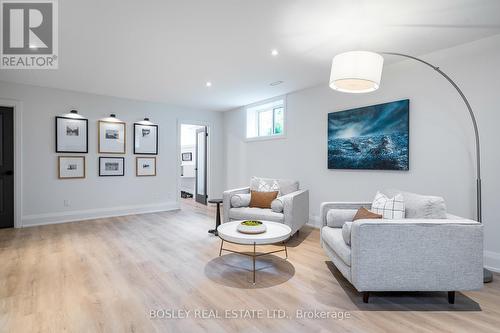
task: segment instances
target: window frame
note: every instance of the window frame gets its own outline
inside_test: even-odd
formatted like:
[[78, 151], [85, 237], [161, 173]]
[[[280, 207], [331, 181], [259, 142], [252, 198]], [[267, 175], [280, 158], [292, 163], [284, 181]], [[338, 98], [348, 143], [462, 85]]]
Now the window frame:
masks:
[[[245, 122], [245, 142], [282, 139], [286, 138], [287, 108], [287, 102], [286, 95], [283, 95], [248, 105], [244, 107], [246, 117]], [[267, 109], [257, 110], [253, 111], [255, 119], [255, 123], [257, 136], [251, 137], [247, 137], [248, 133], [248, 122], [250, 109], [269, 104], [282, 100], [282, 104], [278, 107], [274, 105], [271, 109]], [[272, 130], [273, 134], [269, 135], [259, 135], [260, 128], [259, 123], [259, 119], [260, 113], [270, 110], [272, 111]], [[282, 132], [278, 134], [274, 134], [275, 128], [275, 110], [281, 108], [283, 109], [283, 121]]]

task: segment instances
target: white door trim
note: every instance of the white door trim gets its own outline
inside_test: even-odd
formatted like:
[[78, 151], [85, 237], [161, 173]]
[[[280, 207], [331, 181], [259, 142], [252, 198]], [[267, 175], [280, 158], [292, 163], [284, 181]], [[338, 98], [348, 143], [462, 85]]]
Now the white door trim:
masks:
[[[203, 121], [180, 118], [177, 119], [177, 149], [176, 147], [177, 155], [177, 176], [176, 201], [179, 206], [180, 204], [180, 196], [181, 160], [181, 124], [191, 125], [206, 126], [208, 135], [207, 146], [207, 190], [206, 188], [208, 197], [207, 200], [212, 196], [210, 192], [212, 188], [211, 182], [213, 178], [212, 170], [213, 171], [212, 165], [211, 142], [212, 133], [214, 126], [211, 122], [207, 121]], [[195, 193], [193, 193], [194, 198]]]
[[22, 174], [23, 170], [22, 165], [22, 114], [23, 106], [22, 101], [4, 98], [0, 98], [0, 106], [11, 107], [14, 109], [14, 227], [19, 228], [23, 227], [22, 222]]

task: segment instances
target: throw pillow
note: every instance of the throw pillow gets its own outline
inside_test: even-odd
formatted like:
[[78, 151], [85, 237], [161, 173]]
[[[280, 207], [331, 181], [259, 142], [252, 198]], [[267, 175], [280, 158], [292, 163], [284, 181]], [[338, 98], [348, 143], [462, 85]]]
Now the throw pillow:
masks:
[[250, 190], [254, 191], [263, 192], [269, 192], [278, 191], [278, 195], [282, 195], [280, 193], [280, 186], [277, 180], [273, 179], [265, 178], [253, 177], [251, 180], [250, 186]]
[[351, 245], [351, 236], [352, 222], [345, 222], [343, 226], [342, 227], [342, 236], [346, 245]]
[[383, 216], [380, 214], [378, 214], [374, 213], [363, 207], [362, 207], [358, 209], [358, 210], [352, 221], [355, 221], [361, 219], [381, 219]]
[[272, 201], [271, 206], [272, 211], [278, 213], [282, 213], [283, 211], [283, 204], [282, 199], [279, 197]]
[[251, 207], [260, 208], [270, 209], [272, 201], [275, 200], [278, 195], [278, 191], [268, 192], [251, 191], [251, 198], [249, 206]]
[[372, 203], [371, 211], [377, 214], [381, 214], [384, 219], [405, 219], [405, 208], [403, 196], [400, 194], [398, 194], [392, 198], [389, 198], [385, 195], [378, 191]]
[[251, 199], [251, 194], [247, 193], [242, 193], [244, 194], [236, 194], [232, 196], [230, 201], [231, 203], [231, 207], [237, 208], [244, 207], [248, 207]]
[[352, 220], [355, 215], [357, 211], [354, 209], [331, 209], [329, 210], [328, 210], [326, 218], [327, 226], [334, 228], [342, 228], [343, 224], [347, 221], [352, 221]]

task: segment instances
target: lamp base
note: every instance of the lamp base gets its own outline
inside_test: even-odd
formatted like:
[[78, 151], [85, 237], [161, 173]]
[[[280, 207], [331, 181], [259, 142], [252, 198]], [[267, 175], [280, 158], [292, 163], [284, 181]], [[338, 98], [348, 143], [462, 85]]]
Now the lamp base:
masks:
[[484, 273], [483, 281], [484, 283], [488, 283], [492, 282], [493, 278], [493, 276], [492, 272], [485, 268], [483, 270], [483, 275]]

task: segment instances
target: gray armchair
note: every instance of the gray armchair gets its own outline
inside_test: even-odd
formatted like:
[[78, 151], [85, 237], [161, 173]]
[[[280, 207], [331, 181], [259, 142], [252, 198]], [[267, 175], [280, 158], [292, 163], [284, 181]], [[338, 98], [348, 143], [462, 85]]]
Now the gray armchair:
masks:
[[[223, 194], [223, 223], [233, 220], [243, 220], [247, 219], [264, 220], [283, 223], [289, 226], [292, 230], [293, 235], [309, 220], [309, 190], [299, 190], [299, 182], [282, 179], [270, 179], [253, 177], [251, 181], [251, 185], [247, 187], [225, 191]], [[277, 207], [272, 209], [265, 209], [252, 207], [248, 207], [248, 202], [238, 205], [234, 204], [233, 196], [241, 194], [249, 195], [251, 190], [263, 190], [258, 187], [264, 185], [269, 190], [270, 186], [277, 186], [273, 189], [279, 189], [281, 195], [274, 201], [279, 201]]]
[[320, 209], [321, 223], [321, 245], [330, 259], [343, 275], [358, 291], [363, 292], [363, 301], [368, 302], [369, 292], [384, 291], [448, 291], [448, 301], [453, 304], [455, 291], [480, 289], [483, 284], [483, 227], [480, 223], [448, 214], [443, 219], [421, 218], [408, 218], [408, 209], [406, 219], [392, 220], [383, 219], [375, 220], [363, 219], [351, 222], [359, 207], [370, 208], [371, 203], [355, 203], [323, 202]]

